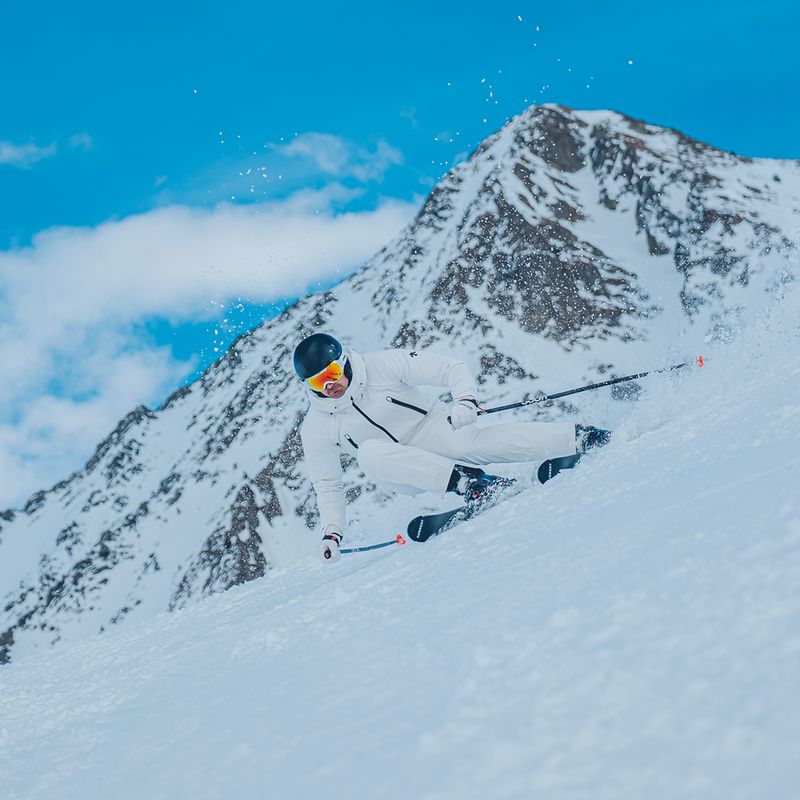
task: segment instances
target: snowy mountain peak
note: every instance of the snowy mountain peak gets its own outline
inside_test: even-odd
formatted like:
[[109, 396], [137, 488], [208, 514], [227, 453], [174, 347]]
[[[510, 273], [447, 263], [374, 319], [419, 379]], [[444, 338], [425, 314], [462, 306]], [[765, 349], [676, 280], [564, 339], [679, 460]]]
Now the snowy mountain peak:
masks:
[[[193, 385], [176, 393], [157, 412], [140, 407], [126, 417], [81, 470], [47, 491], [35, 494], [22, 510], [0, 513], [0, 662], [63, 639], [73, 640], [134, 618], [144, 618], [260, 576], [307, 555], [315, 539], [316, 507], [302, 461], [298, 432], [306, 402], [291, 370], [291, 349], [298, 339], [317, 328], [330, 329], [361, 351], [389, 347], [437, 347], [460, 353], [474, 369], [486, 403], [524, 397], [662, 363], [671, 355], [733, 334], [770, 291], [793, 278], [800, 215], [800, 168], [797, 162], [746, 159], [616, 113], [541, 106], [525, 111], [488, 139], [434, 188], [412, 224], [357, 272], [331, 290], [303, 298], [282, 314], [243, 337]], [[411, 509], [406, 499], [391, 496], [370, 482], [352, 461], [346, 467], [352, 541], [397, 527]], [[526, 413], [552, 419], [589, 408], [562, 403]], [[608, 400], [594, 411], [613, 424], [625, 404]]]

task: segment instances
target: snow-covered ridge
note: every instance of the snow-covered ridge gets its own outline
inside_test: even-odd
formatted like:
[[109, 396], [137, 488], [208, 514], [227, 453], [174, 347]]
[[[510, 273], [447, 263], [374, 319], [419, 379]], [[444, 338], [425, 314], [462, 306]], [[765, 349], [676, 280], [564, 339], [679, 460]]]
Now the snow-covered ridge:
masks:
[[[407, 230], [334, 290], [302, 299], [279, 317], [244, 336], [198, 382], [176, 394], [160, 410], [137, 409], [103, 442], [85, 468], [48, 491], [35, 494], [22, 510], [0, 513], [0, 662], [60, 639], [76, 639], [132, 618], [145, 618], [265, 574], [304, 555], [314, 539], [315, 505], [302, 463], [297, 431], [305, 405], [289, 365], [293, 343], [313, 329], [325, 326], [362, 351], [390, 346], [437, 347], [461, 353], [477, 372], [486, 402], [496, 402], [653, 366], [697, 350], [704, 339], [727, 339], [764, 303], [764, 294], [791, 280], [800, 223], [800, 169], [797, 162], [745, 159], [612, 112], [579, 112], [555, 106], [533, 107], [510, 122], [439, 183]], [[405, 498], [391, 498], [368, 482], [352, 462], [345, 473], [351, 499], [351, 540], [373, 536], [382, 525], [391, 530], [410, 511]], [[627, 407], [614, 402], [598, 412], [613, 424]], [[543, 419], [577, 412], [566, 404], [538, 410]]]

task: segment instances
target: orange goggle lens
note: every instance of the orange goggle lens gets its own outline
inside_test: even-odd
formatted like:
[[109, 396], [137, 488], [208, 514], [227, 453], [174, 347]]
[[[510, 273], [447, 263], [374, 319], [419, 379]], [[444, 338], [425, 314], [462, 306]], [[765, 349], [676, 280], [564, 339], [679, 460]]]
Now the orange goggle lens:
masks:
[[322, 392], [328, 384], [336, 383], [340, 379], [344, 373], [344, 358], [339, 361], [332, 362], [322, 371], [306, 379], [306, 382], [313, 391]]

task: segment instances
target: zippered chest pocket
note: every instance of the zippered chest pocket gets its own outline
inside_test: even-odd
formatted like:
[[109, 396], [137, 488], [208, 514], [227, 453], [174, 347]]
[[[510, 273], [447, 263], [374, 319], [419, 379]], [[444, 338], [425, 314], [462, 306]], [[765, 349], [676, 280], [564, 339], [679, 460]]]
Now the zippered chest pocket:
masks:
[[427, 415], [428, 411], [422, 408], [406, 402], [400, 400], [389, 395], [386, 396], [386, 401], [390, 403], [410, 410], [418, 413], [424, 416]]

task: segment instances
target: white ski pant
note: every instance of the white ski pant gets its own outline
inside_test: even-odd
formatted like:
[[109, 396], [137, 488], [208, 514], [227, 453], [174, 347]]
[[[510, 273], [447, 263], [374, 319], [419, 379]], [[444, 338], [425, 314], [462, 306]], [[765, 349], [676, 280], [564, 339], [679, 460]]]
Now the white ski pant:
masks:
[[358, 460], [361, 467], [369, 477], [395, 491], [404, 494], [415, 494], [425, 491], [441, 495], [445, 494], [455, 463], [481, 467], [489, 463], [541, 461], [576, 453], [575, 425], [571, 423], [542, 423], [538, 422], [510, 423], [482, 426], [472, 425], [456, 430], [447, 422], [447, 411], [443, 408], [434, 408], [417, 433], [407, 443], [402, 444], [376, 439], [365, 440], [359, 445]]

